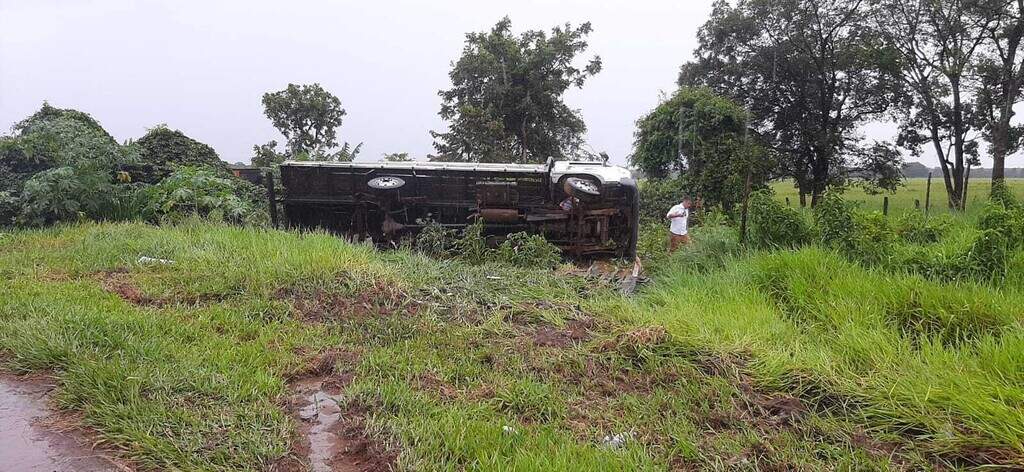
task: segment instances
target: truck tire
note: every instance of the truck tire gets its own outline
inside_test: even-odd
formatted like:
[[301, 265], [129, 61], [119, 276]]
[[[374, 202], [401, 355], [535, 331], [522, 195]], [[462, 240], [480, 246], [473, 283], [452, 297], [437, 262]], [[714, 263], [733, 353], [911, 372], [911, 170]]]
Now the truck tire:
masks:
[[367, 186], [376, 190], [395, 190], [400, 188], [405, 185], [404, 179], [394, 176], [381, 176], [370, 180], [367, 182]]

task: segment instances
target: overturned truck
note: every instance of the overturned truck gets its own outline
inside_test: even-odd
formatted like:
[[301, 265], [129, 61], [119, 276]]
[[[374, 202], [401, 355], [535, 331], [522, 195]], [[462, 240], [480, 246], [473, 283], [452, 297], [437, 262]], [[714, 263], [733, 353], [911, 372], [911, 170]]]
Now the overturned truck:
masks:
[[358, 240], [371, 239], [379, 244], [395, 243], [431, 224], [457, 229], [481, 220], [486, 235], [495, 241], [511, 233], [524, 231], [542, 235], [569, 255], [600, 257], [633, 257], [636, 251], [639, 205], [637, 184], [628, 169], [592, 162], [547, 161], [546, 165], [430, 162], [286, 162], [280, 166], [284, 194], [282, 200], [285, 218], [290, 227], [321, 228]]

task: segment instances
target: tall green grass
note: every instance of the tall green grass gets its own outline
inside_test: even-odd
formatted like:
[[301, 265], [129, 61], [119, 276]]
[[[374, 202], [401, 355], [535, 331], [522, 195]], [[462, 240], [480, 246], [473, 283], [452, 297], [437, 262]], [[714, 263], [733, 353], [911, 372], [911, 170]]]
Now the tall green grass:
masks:
[[[1024, 434], [1024, 344], [1019, 307], [1024, 295], [989, 284], [947, 283], [898, 272], [865, 268], [823, 249], [746, 253], [729, 227], [695, 228], [693, 245], [665, 256], [663, 234], [644, 239], [652, 281], [634, 298], [621, 297], [612, 286], [564, 267], [551, 271], [437, 260], [403, 250], [384, 253], [318, 233], [290, 233], [192, 222], [166, 228], [135, 224], [88, 224], [9, 233], [0, 237], [0, 357], [3, 367], [20, 372], [51, 370], [59, 377], [58, 402], [75, 411], [109, 443], [146, 468], [192, 470], [264, 470], [289, 451], [296, 425], [283, 408], [289, 377], [326, 349], [354, 353], [349, 363], [337, 367], [352, 376], [343, 401], [364, 414], [367, 435], [396, 452], [401, 470], [582, 470], [755, 469], [920, 469], [935, 464], [1020, 464]], [[791, 425], [757, 412], [757, 399], [796, 396], [806, 407]], [[563, 333], [579, 322], [588, 327], [584, 339], [552, 345], [536, 341], [541, 334]], [[134, 304], [111, 289], [110, 280], [132, 284], [146, 299]], [[626, 432], [630, 439], [620, 448], [603, 446], [603, 437]], [[174, 264], [139, 264], [140, 255], [173, 260]], [[1009, 277], [1021, 277], [1019, 254], [1012, 257]], [[302, 315], [312, 305], [323, 316], [311, 322]], [[377, 306], [359, 313], [346, 299]]]
[[1019, 294], [971, 284], [948, 285], [913, 276], [865, 269], [829, 252], [811, 248], [793, 252], [764, 253], [730, 262], [725, 270], [704, 275], [683, 269], [658, 281], [641, 299], [613, 307], [622, 316], [665, 325], [674, 334], [695, 344], [723, 351], [750, 353], [758, 380], [772, 388], [797, 392], [821, 402], [835, 401], [850, 414], [860, 416], [867, 428], [908, 435], [919, 441], [919, 446], [941, 454], [965, 454], [973, 448], [1005, 448], [1018, 456], [1024, 452], [1024, 392], [1021, 382], [1024, 369], [1024, 319], [1019, 309], [1024, 298]]

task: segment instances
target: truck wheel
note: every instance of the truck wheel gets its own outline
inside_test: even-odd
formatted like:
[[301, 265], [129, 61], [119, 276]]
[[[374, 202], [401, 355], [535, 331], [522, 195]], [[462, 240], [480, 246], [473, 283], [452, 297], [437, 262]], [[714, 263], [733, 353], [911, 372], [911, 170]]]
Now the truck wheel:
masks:
[[570, 188], [575, 192], [592, 196], [600, 196], [600, 186], [594, 181], [589, 179], [578, 177], [570, 177], [566, 179], [566, 181]]
[[368, 187], [378, 190], [394, 190], [400, 188], [405, 185], [405, 181], [401, 178], [393, 176], [380, 176], [382, 177], [377, 177], [367, 182]]

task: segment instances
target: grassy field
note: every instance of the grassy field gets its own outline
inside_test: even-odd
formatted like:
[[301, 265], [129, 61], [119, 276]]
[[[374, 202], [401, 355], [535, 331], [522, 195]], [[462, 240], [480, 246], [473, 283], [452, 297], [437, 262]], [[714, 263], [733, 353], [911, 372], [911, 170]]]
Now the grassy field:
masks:
[[[435, 260], [405, 251], [383, 253], [321, 234], [299, 234], [194, 223], [162, 228], [140, 224], [91, 224], [2, 234], [0, 246], [0, 364], [17, 373], [52, 371], [61, 379], [56, 399], [98, 432], [103, 440], [142, 468], [193, 470], [285, 470], [304, 461], [301, 420], [287, 400], [298, 383], [312, 378], [338, 389], [347, 423], [344, 434], [365, 439], [374, 464], [405, 470], [822, 470], [914, 470], [987, 465], [1024, 466], [1024, 362], [1023, 296], [1015, 290], [984, 285], [952, 285], [861, 267], [815, 247], [794, 251], [743, 253], [727, 228], [697, 228], [694, 246], [660, 263], [655, 279], [633, 298], [621, 297], [612, 284], [568, 266], [549, 271]], [[174, 260], [174, 264], [140, 264], [140, 255]]]
[[[890, 212], [898, 213], [915, 209], [915, 200], [919, 201], [921, 211], [923, 211], [926, 199], [927, 178], [912, 178], [906, 179], [903, 186], [894, 193], [869, 194], [858, 188], [851, 189], [843, 196], [849, 200], [860, 202], [863, 209], [882, 211], [884, 197], [889, 196]], [[988, 198], [991, 184], [990, 179], [974, 179], [969, 184], [967, 196], [968, 201], [967, 208], [969, 214], [982, 206]], [[934, 176], [932, 180], [930, 212], [947, 213], [948, 209], [945, 189], [941, 176]], [[799, 193], [790, 181], [779, 181], [771, 185], [780, 201], [788, 198], [791, 206], [799, 206]], [[1024, 196], [1024, 179], [1006, 179], [1009, 186], [1018, 196]]]

